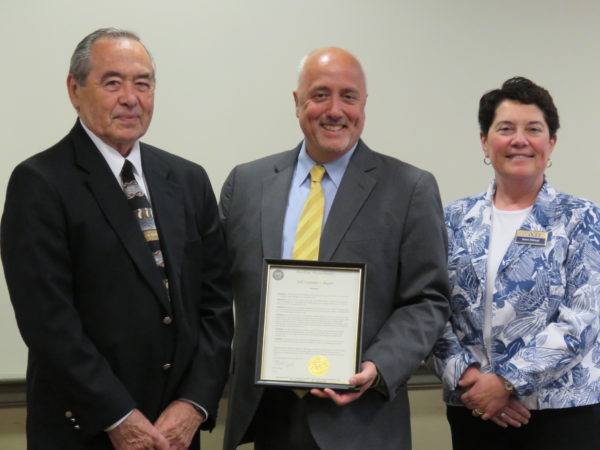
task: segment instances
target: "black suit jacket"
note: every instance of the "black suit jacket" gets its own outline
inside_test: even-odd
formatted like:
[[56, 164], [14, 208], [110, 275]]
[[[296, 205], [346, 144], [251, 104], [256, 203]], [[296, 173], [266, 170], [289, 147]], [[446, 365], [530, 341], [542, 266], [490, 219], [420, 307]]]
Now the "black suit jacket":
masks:
[[[431, 174], [393, 158], [372, 151], [360, 140], [339, 187], [321, 236], [319, 260], [367, 263], [363, 336], [363, 360], [374, 361], [386, 384], [388, 397], [374, 390], [366, 391], [359, 400], [339, 408], [331, 401], [306, 395], [309, 428], [321, 449], [410, 449], [409, 411], [406, 382], [436, 341], [449, 317], [446, 234], [437, 184]], [[300, 146], [293, 150], [238, 166], [230, 173], [221, 193], [220, 209], [231, 261], [236, 317], [231, 397], [229, 403], [224, 449], [230, 450], [242, 442], [264, 390], [254, 386], [255, 362], [263, 258], [280, 258], [283, 226], [290, 185]]]
[[138, 224], [115, 177], [102, 156], [78, 122], [69, 134], [55, 146], [24, 161], [14, 171], [9, 182], [1, 229], [1, 251], [5, 274], [20, 331], [29, 349], [27, 377], [28, 401], [27, 435], [29, 448], [52, 449], [111, 448], [105, 429], [135, 407], [153, 422], [169, 403], [178, 398], [190, 399], [208, 409], [210, 418], [202, 427], [212, 428], [229, 363], [232, 322], [227, 259], [214, 196], [206, 174], [200, 166], [145, 144], [141, 144], [142, 162], [167, 267], [171, 300], [167, 298], [159, 273]]

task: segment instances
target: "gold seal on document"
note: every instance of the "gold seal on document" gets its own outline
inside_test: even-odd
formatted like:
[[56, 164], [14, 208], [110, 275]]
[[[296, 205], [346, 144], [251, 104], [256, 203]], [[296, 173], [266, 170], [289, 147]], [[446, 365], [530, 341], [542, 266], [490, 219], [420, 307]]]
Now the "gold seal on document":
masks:
[[308, 363], [308, 370], [311, 375], [316, 376], [323, 376], [327, 374], [329, 370], [330, 366], [328, 359], [324, 356], [320, 355], [316, 355], [311, 358]]

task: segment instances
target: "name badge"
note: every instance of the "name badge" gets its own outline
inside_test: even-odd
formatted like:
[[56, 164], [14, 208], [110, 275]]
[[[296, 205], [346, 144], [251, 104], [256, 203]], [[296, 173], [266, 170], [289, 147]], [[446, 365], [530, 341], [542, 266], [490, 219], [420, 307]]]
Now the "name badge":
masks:
[[545, 246], [547, 242], [548, 232], [543, 231], [525, 230], [517, 230], [516, 232], [515, 241], [517, 244], [528, 245]]

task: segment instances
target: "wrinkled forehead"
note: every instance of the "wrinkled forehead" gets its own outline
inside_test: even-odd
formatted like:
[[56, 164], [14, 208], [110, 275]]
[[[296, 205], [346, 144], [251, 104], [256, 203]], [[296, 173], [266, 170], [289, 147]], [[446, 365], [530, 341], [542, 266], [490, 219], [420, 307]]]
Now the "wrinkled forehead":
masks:
[[152, 79], [155, 71], [152, 57], [143, 44], [135, 39], [127, 38], [118, 38], [102, 37], [92, 44], [90, 55], [91, 69], [110, 70], [114, 67], [129, 68], [148, 73]]
[[313, 88], [315, 84], [332, 85], [346, 84], [348, 88], [353, 88], [365, 93], [366, 89], [366, 83], [364, 73], [360, 64], [357, 60], [349, 55], [344, 55], [335, 57], [328, 54], [324, 54], [314, 58], [308, 58], [305, 63], [300, 73], [298, 83], [298, 91], [304, 91]]

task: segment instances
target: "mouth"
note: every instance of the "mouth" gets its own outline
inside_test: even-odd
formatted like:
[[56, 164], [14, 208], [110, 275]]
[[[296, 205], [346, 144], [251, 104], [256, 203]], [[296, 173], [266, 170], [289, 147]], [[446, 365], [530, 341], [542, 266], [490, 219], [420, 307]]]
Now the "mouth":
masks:
[[138, 122], [141, 116], [141, 112], [134, 110], [127, 110], [123, 111], [114, 112], [113, 116], [114, 120], [126, 123]]
[[345, 128], [345, 126], [343, 125], [337, 125], [325, 124], [320, 125], [326, 130], [329, 131], [336, 132], [341, 130]]
[[526, 159], [530, 158], [534, 158], [534, 155], [524, 154], [514, 154], [512, 155], [507, 155], [507, 158], [513, 160]]

